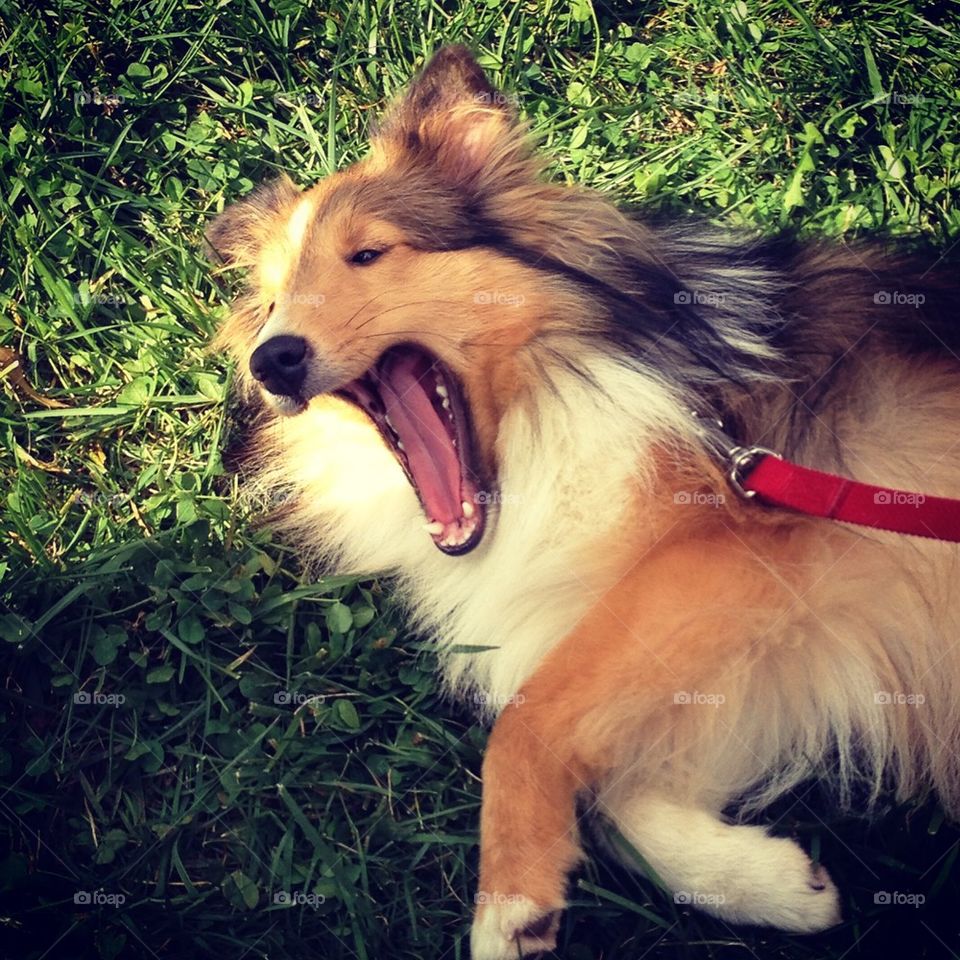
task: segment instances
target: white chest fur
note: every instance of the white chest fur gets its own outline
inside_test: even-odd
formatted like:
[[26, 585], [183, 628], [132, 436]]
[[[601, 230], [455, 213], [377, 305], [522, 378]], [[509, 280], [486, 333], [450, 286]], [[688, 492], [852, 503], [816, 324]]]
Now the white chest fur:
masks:
[[652, 440], [687, 428], [681, 407], [661, 384], [600, 355], [587, 366], [594, 383], [564, 370], [552, 373], [553, 388], [534, 392], [530, 402], [508, 413], [501, 425], [498, 442], [499, 488], [488, 492], [488, 530], [481, 544], [467, 556], [451, 557], [439, 552], [423, 529], [425, 518], [406, 477], [371, 425], [336, 400], [320, 399], [298, 417], [277, 422], [272, 439], [281, 449], [264, 469], [257, 486], [272, 496], [291, 488], [299, 505], [283, 530], [301, 546], [307, 560], [334, 560], [340, 572], [395, 572], [415, 622], [435, 638], [446, 684], [457, 693], [474, 698], [484, 713], [494, 714], [511, 698], [552, 646], [565, 636], [600, 597], [612, 574], [603, 544], [639, 533], [622, 529], [625, 512], [638, 489], [649, 480], [644, 470]]

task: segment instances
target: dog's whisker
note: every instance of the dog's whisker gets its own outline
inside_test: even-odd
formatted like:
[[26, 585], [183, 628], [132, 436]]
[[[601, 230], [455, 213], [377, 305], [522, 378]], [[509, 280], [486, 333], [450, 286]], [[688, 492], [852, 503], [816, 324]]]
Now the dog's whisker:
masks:
[[369, 317], [353, 329], [358, 330], [375, 320], [379, 319], [389, 313], [399, 310], [407, 309], [411, 307], [438, 303], [456, 305], [456, 302], [448, 299], [426, 299], [428, 300], [413, 301], [392, 306]]

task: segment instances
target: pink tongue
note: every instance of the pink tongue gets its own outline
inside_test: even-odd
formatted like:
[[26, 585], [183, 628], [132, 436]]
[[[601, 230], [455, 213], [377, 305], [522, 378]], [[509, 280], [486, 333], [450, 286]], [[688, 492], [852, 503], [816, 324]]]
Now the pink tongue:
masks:
[[393, 427], [403, 443], [408, 465], [430, 521], [450, 523], [462, 517], [460, 464], [447, 427], [436, 411], [427, 390], [434, 391], [435, 381], [428, 364], [416, 354], [401, 354], [388, 359], [380, 372], [380, 394]]

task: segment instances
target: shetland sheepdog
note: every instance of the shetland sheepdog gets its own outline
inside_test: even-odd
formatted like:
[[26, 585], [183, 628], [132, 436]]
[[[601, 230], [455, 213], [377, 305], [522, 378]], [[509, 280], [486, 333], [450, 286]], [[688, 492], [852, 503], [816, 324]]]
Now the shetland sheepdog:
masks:
[[217, 217], [206, 236], [220, 263], [248, 271], [248, 281], [217, 341], [236, 361], [243, 390], [265, 409], [246, 468], [251, 489], [284, 500], [271, 519], [312, 568], [393, 573], [414, 622], [434, 635], [447, 688], [477, 704], [493, 727], [484, 761], [478, 890], [472, 937], [473, 960], [498, 960], [553, 948], [570, 872], [581, 858], [577, 805], [610, 820], [663, 881], [726, 920], [815, 933], [840, 921], [838, 890], [797, 843], [741, 821], [809, 777], [829, 779], [841, 802], [868, 809], [878, 797], [936, 794], [949, 814], [960, 814], [960, 552], [956, 545], [815, 519], [740, 499], [728, 483], [717, 440], [762, 445], [807, 466], [890, 487], [960, 497], [960, 303], [956, 273], [879, 249], [733, 235], [702, 223], [652, 225], [588, 190], [546, 181], [524, 125], [463, 46], [443, 47], [386, 113], [363, 160], [301, 192], [287, 177], [261, 187]]

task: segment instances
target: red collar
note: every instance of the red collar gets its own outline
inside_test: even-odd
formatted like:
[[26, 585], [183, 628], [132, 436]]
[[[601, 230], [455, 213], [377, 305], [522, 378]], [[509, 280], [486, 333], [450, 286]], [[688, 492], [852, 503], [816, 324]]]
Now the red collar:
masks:
[[802, 466], [785, 459], [765, 448], [735, 446], [726, 451], [733, 487], [744, 497], [758, 499], [769, 505], [786, 508], [809, 515], [901, 533], [960, 543], [960, 499], [945, 498], [867, 484]]

